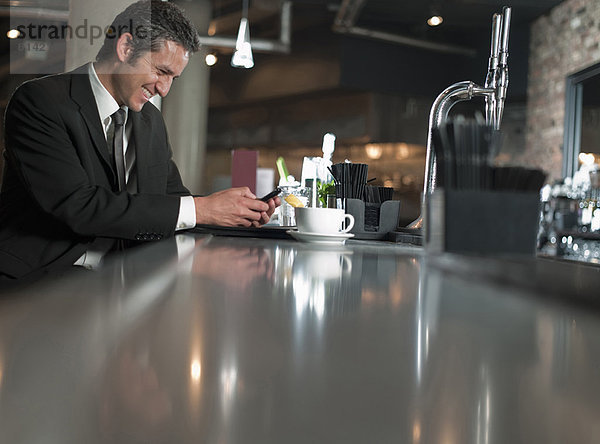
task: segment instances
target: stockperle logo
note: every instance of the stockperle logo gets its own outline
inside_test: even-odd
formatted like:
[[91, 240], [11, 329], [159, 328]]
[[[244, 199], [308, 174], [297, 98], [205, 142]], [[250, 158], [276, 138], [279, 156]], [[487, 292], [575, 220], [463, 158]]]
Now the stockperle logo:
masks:
[[13, 28], [18, 31], [17, 39], [25, 39], [35, 41], [64, 40], [69, 39], [78, 39], [89, 40], [90, 45], [93, 45], [95, 40], [107, 38], [115, 38], [126, 32], [130, 33], [137, 39], [145, 39], [149, 36], [147, 30], [141, 26], [134, 26], [132, 19], [128, 24], [120, 25], [116, 28], [111, 25], [103, 27], [89, 23], [85, 18], [81, 24], [74, 26], [70, 24], [64, 24], [60, 25], [52, 24], [40, 24], [34, 23], [20, 24]]

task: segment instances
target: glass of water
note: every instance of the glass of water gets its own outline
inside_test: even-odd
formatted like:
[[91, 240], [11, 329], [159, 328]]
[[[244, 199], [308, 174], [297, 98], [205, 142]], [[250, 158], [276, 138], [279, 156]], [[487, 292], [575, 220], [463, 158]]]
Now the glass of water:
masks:
[[309, 188], [298, 186], [282, 186], [282, 192], [280, 196], [282, 202], [279, 208], [279, 220], [280, 226], [295, 226], [296, 224], [294, 207], [287, 202], [285, 198], [292, 194], [300, 200], [304, 206], [308, 206], [310, 192]]

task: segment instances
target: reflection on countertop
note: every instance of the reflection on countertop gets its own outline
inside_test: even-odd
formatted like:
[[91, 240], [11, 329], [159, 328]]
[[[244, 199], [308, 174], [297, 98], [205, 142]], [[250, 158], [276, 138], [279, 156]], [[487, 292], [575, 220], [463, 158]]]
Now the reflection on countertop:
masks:
[[[146, 246], [111, 263], [98, 273], [77, 274], [0, 298], [0, 442], [116, 443], [121, 442], [189, 442], [267, 443], [344, 442], [478, 443], [493, 442], [600, 442], [600, 382], [596, 376], [600, 353], [600, 315], [587, 307], [545, 297], [542, 287], [524, 284], [520, 273], [501, 283], [496, 274], [526, 267], [522, 264], [456, 256], [429, 257], [419, 248], [379, 242], [350, 241], [344, 246], [329, 248], [295, 241], [186, 235], [188, 247], [183, 255], [174, 240]], [[545, 266], [537, 264], [538, 273], [551, 283], [566, 279], [558, 265], [545, 274], [538, 271]]]

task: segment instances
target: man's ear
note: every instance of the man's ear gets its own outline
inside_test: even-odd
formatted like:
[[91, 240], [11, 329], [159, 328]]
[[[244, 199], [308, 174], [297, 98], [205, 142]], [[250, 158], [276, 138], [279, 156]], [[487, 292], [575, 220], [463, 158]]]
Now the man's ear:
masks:
[[133, 37], [130, 33], [123, 33], [117, 40], [116, 48], [117, 58], [122, 62], [126, 62], [130, 59], [133, 49], [132, 45], [132, 41]]

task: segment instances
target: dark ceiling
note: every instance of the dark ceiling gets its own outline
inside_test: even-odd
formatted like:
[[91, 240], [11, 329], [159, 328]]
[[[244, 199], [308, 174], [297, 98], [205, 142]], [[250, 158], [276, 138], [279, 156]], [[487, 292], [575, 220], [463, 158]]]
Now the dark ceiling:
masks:
[[[355, 18], [355, 24], [362, 27], [412, 37], [444, 42], [464, 41], [466, 36], [473, 35], [473, 32], [490, 29], [492, 15], [496, 12], [501, 12], [503, 6], [512, 6], [512, 23], [517, 26], [528, 24], [559, 4], [563, 0], [377, 0], [353, 0], [350, 2], [362, 4]], [[307, 27], [319, 25], [332, 25], [335, 17], [344, 0], [335, 1], [329, 0], [293, 0], [293, 26], [295, 31]], [[243, 0], [212, 0], [214, 17], [239, 16]], [[261, 26], [261, 21], [252, 20], [253, 12], [260, 18], [259, 10], [274, 9], [280, 0], [250, 0], [250, 22], [261, 32], [269, 32]], [[436, 28], [429, 27], [425, 22], [433, 13], [443, 16], [444, 22]], [[232, 26], [236, 26], [236, 21], [232, 19]]]
[[[501, 11], [503, 5], [509, 4], [512, 8], [512, 23], [517, 26], [526, 25], [561, 2], [560, 0], [467, 0], [349, 0], [350, 4], [360, 5], [354, 19], [354, 25], [380, 31], [437, 42], [468, 43], [474, 32], [490, 29], [492, 13]], [[347, 0], [293, 0], [293, 17], [292, 21], [294, 32], [307, 28], [318, 26], [332, 26], [339, 9]], [[249, 0], [251, 30], [255, 36], [269, 36], [277, 33], [277, 17], [280, 0]], [[68, 11], [69, 0], [0, 0], [0, 39], [6, 40], [5, 34], [8, 26], [10, 13], [21, 8], [40, 8], [46, 11]], [[211, 0], [214, 17], [222, 23], [218, 33], [235, 33], [244, 0]], [[426, 24], [426, 19], [434, 12], [444, 17], [443, 24], [433, 29]], [[178, 2], [185, 7], [186, 1]]]
[[[425, 20], [434, 12], [445, 17], [443, 26], [451, 28], [464, 28], [469, 29], [483, 27], [487, 28], [493, 13], [501, 10], [504, 5], [513, 7], [514, 20], [519, 23], [530, 22], [561, 2], [561, 0], [518, 0], [514, 1], [488, 0], [449, 0], [445, 1], [433, 0], [367, 0], [359, 16], [359, 21], [364, 24], [371, 24], [391, 27], [410, 27], [425, 24]], [[303, 4], [304, 0], [299, 0], [294, 2]]]

